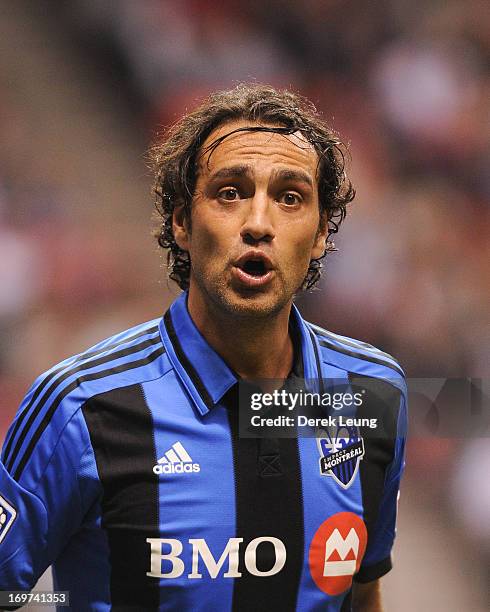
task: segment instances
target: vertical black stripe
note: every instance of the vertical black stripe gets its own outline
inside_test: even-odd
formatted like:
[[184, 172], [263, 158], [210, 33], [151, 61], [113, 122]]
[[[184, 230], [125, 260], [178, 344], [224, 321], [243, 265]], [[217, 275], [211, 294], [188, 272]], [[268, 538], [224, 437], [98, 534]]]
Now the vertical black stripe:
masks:
[[102, 501], [103, 527], [108, 535], [111, 571], [110, 586], [112, 610], [128, 612], [159, 610], [159, 580], [145, 576], [150, 567], [150, 550], [146, 538], [159, 538], [159, 519], [158, 476], [153, 473], [153, 467], [157, 461], [152, 416], [146, 402], [140, 385], [134, 385], [95, 396], [84, 405], [83, 411], [89, 431], [104, 492]]
[[[238, 438], [238, 394], [236, 385], [226, 394], [225, 401], [228, 411], [233, 444], [236, 498], [236, 535], [244, 539], [241, 549], [240, 566], [242, 577], [235, 580], [233, 596], [233, 612], [291, 612], [295, 610], [304, 557], [304, 529], [302, 487], [298, 443], [297, 439], [281, 439], [275, 440]], [[284, 543], [287, 551], [286, 563], [279, 573], [268, 577], [258, 577], [250, 574], [245, 567], [244, 552], [251, 540], [262, 536], [276, 537]], [[271, 570], [275, 561], [275, 553], [272, 544], [264, 543], [257, 548], [257, 568], [261, 571]]]
[[352, 589], [350, 589], [345, 596], [340, 612], [352, 612]]

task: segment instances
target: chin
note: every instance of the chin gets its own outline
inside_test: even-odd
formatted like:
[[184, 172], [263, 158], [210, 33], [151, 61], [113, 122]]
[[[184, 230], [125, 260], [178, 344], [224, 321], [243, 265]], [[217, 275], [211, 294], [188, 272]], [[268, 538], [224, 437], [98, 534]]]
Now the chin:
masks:
[[250, 292], [246, 292], [242, 293], [233, 291], [220, 296], [218, 298], [224, 308], [231, 314], [247, 318], [252, 317], [260, 319], [270, 317], [279, 313], [284, 307], [288, 305], [292, 297], [272, 295], [266, 293]]
[[276, 282], [267, 288], [260, 290], [245, 289], [235, 285], [225, 274], [219, 277], [215, 275], [195, 274], [194, 279], [204, 300], [217, 311], [235, 317], [246, 319], [252, 318], [259, 319], [266, 319], [274, 316], [290, 305], [295, 292], [292, 288], [297, 285], [291, 282], [289, 287], [283, 282]]

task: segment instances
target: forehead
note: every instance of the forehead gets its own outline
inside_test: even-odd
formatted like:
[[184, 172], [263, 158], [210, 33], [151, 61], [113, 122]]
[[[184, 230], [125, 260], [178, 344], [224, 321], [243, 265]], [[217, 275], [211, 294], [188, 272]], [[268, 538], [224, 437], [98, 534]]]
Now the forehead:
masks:
[[[270, 132], [241, 131], [230, 133], [241, 128], [266, 127], [283, 127], [273, 124], [241, 120], [226, 123], [213, 130], [204, 143], [201, 149], [198, 162], [199, 176], [205, 176], [227, 165], [246, 164], [265, 169], [276, 167], [299, 168], [309, 173], [312, 179], [316, 179], [318, 163], [318, 155], [314, 148], [299, 131], [289, 135]], [[219, 138], [224, 138], [216, 147], [212, 146]]]

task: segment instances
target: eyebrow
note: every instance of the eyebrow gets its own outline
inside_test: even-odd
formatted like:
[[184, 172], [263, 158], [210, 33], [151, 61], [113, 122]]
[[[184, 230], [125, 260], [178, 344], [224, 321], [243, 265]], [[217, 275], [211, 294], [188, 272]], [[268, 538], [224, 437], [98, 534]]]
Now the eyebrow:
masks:
[[245, 165], [236, 165], [223, 168], [219, 170], [212, 174], [209, 178], [212, 181], [217, 179], [228, 178], [233, 178], [247, 176], [252, 176], [252, 170], [249, 165], [243, 164]]
[[[232, 166], [223, 168], [217, 171], [210, 176], [210, 180], [212, 181], [225, 178], [234, 178], [246, 176], [251, 176], [253, 173], [251, 166], [244, 164], [242, 164]], [[281, 170], [274, 171], [272, 176], [274, 180], [293, 181], [303, 182], [312, 188], [314, 187], [312, 177], [308, 174], [300, 170], [283, 169]]]
[[305, 183], [312, 188], [314, 187], [312, 178], [309, 174], [303, 171], [299, 170], [294, 170], [284, 169], [273, 172], [273, 177], [276, 181], [278, 179], [286, 181], [294, 181], [301, 182]]

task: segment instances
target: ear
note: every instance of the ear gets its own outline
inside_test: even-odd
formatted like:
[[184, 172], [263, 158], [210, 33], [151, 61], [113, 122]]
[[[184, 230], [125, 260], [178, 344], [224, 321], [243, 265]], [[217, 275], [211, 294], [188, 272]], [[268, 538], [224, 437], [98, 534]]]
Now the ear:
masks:
[[319, 225], [311, 253], [311, 259], [317, 259], [321, 257], [325, 252], [326, 244], [328, 233], [328, 217], [324, 212], [320, 217]]
[[187, 217], [184, 207], [184, 204], [179, 204], [174, 209], [172, 219], [172, 225], [173, 233], [176, 243], [182, 250], [189, 251], [189, 239], [190, 235]]

